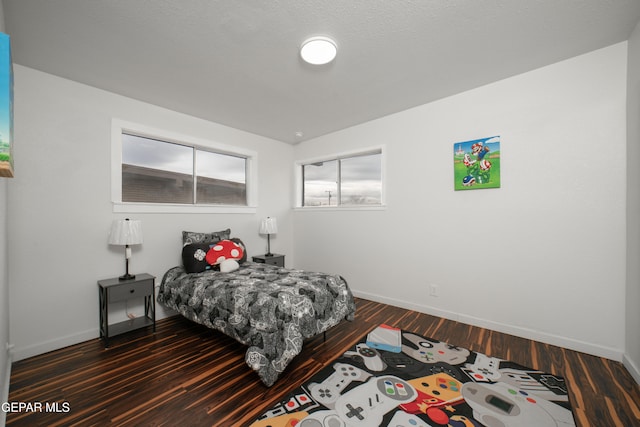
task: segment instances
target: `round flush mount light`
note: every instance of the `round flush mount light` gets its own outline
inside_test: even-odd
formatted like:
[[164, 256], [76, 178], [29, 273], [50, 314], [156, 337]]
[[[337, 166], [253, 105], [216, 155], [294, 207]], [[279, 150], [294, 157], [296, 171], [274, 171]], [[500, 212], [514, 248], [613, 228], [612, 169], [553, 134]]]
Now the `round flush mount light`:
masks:
[[321, 65], [329, 63], [336, 57], [337, 51], [337, 45], [332, 39], [322, 36], [318, 36], [307, 39], [303, 43], [300, 50], [300, 54], [303, 60], [312, 65]]

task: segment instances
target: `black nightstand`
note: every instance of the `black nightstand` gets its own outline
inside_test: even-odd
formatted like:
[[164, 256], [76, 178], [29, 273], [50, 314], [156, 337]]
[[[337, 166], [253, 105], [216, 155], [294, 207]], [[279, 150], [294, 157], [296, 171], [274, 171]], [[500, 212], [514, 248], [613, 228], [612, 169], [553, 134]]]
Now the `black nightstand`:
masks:
[[253, 262], [262, 263], [284, 267], [285, 259], [285, 255], [279, 254], [273, 254], [270, 256], [265, 255], [253, 256], [252, 258]]
[[[108, 347], [108, 342], [110, 337], [141, 328], [149, 326], [153, 326], [153, 333], [156, 329], [155, 322], [155, 294], [154, 290], [155, 276], [145, 273], [143, 274], [137, 274], [135, 278], [130, 280], [121, 280], [115, 278], [98, 281], [99, 293], [100, 323], [100, 336], [104, 341], [106, 347]], [[145, 315], [140, 317], [113, 324], [109, 324], [108, 316], [110, 303], [129, 300], [129, 299], [144, 297], [145, 307]]]

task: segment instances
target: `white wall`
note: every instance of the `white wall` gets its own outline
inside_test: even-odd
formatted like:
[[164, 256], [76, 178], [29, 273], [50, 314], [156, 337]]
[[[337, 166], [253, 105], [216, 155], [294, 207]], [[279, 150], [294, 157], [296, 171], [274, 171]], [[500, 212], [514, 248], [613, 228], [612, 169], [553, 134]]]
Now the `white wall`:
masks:
[[[298, 267], [334, 271], [344, 275], [357, 295], [621, 360], [625, 339], [625, 152], [626, 42], [303, 143], [294, 148], [296, 161], [378, 144], [387, 144], [387, 209], [383, 211], [294, 211], [294, 242]], [[500, 134], [501, 140], [502, 188], [457, 192], [453, 190], [453, 143]], [[428, 296], [428, 284], [438, 285], [438, 297]]]
[[626, 302], [626, 340], [624, 364], [633, 375], [640, 384], [640, 329], [640, 200], [640, 171], [636, 162], [640, 157], [640, 22], [630, 37], [628, 44], [628, 72], [627, 95], [627, 275]]
[[[20, 66], [15, 66], [15, 158], [19, 172], [8, 186], [10, 314], [12, 340], [15, 345], [15, 360], [98, 336], [98, 299], [97, 280], [124, 274], [124, 252], [106, 244], [112, 219], [128, 217], [143, 220], [144, 245], [134, 248], [130, 269], [132, 273], [149, 272], [157, 277], [156, 286], [167, 269], [180, 263], [181, 230], [212, 231], [231, 227], [233, 236], [243, 239], [250, 255], [264, 253], [267, 241], [257, 233], [259, 220], [269, 215], [279, 218], [279, 232], [272, 242], [272, 250], [292, 255], [291, 195], [288, 191], [293, 150], [289, 145], [174, 112]], [[111, 121], [113, 117], [155, 128], [252, 150], [258, 153], [258, 211], [254, 214], [113, 214], [111, 200], [110, 161]], [[129, 307], [134, 314], [142, 315], [142, 307]], [[124, 319], [124, 306], [117, 315]], [[159, 309], [158, 318], [168, 314]]]

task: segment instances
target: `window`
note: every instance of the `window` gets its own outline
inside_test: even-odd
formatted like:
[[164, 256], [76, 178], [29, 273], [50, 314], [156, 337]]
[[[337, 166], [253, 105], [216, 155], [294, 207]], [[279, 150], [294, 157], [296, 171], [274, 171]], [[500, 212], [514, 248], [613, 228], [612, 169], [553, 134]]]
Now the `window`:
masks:
[[302, 206], [307, 207], [370, 206], [379, 206], [383, 204], [382, 193], [382, 149], [342, 156], [326, 160], [302, 163], [301, 168], [302, 180]]
[[175, 206], [198, 209], [204, 207], [217, 208], [221, 207], [242, 208], [250, 207], [255, 197], [249, 190], [253, 187], [249, 178], [256, 175], [250, 172], [255, 168], [255, 153], [231, 149], [225, 146], [182, 136], [178, 136], [129, 125], [120, 125], [115, 123], [112, 152], [114, 160], [112, 183], [113, 202], [120, 207], [117, 211], [138, 211], [161, 212], [175, 211]]

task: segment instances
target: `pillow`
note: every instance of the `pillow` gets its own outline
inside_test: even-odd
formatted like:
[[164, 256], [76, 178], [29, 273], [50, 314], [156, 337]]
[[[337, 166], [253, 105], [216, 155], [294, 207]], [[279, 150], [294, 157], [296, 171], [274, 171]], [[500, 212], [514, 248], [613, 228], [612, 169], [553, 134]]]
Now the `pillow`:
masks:
[[247, 259], [247, 253], [245, 244], [238, 238], [234, 238], [229, 239], [233, 242], [237, 244], [242, 247], [243, 253], [243, 254], [241, 258], [236, 261], [240, 264], [244, 263]]
[[225, 240], [229, 239], [230, 235], [230, 229], [207, 233], [184, 231], [182, 232], [183, 242], [183, 246], [194, 243], [213, 243], [217, 242], [221, 240]]
[[187, 273], [199, 273], [212, 268], [206, 261], [206, 254], [214, 244], [206, 243], [192, 243], [184, 246], [182, 250], [182, 260], [184, 268]]
[[205, 259], [208, 264], [213, 265], [221, 264], [223, 261], [232, 259], [234, 260], [238, 260], [242, 258], [244, 253], [243, 248], [238, 244], [230, 240], [222, 240], [211, 246], [206, 255]]

